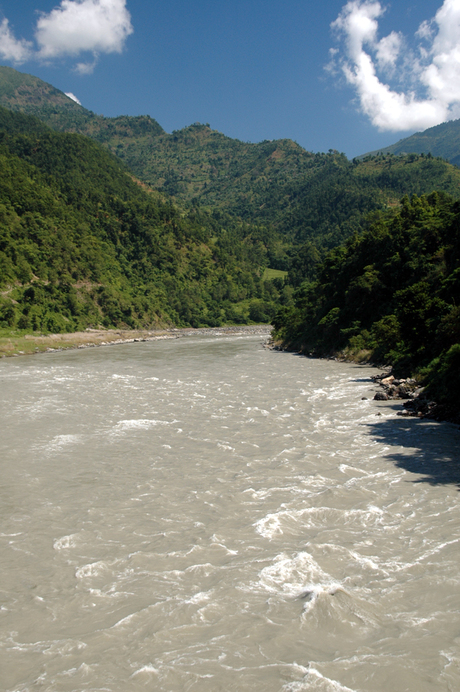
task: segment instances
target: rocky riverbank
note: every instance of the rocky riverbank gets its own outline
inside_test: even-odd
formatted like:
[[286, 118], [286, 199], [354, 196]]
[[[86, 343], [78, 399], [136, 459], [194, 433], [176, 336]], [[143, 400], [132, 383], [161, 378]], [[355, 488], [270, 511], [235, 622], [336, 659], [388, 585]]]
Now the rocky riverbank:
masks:
[[381, 391], [376, 392], [374, 399], [378, 401], [393, 400], [403, 400], [403, 410], [399, 411], [397, 415], [407, 417], [427, 418], [435, 420], [446, 420], [455, 423], [460, 424], [460, 415], [458, 411], [451, 410], [431, 399], [425, 388], [421, 386], [415, 379], [408, 378], [397, 379], [389, 371], [372, 377], [372, 380], [381, 387]]
[[[427, 418], [440, 421], [444, 420], [460, 425], [460, 405], [452, 407], [441, 404], [434, 400], [424, 386], [414, 378], [398, 378], [392, 374], [392, 369], [389, 365], [387, 370], [371, 378], [375, 384], [379, 385], [380, 389], [373, 398], [377, 401], [398, 400], [403, 401], [403, 410], [399, 411], [397, 415], [407, 417]], [[369, 358], [369, 352], [362, 352], [358, 358], [342, 352], [328, 357], [340, 362], [352, 362], [373, 365]], [[270, 340], [267, 346], [275, 350], [284, 350], [282, 342]], [[321, 357], [307, 354], [303, 353], [307, 357]]]

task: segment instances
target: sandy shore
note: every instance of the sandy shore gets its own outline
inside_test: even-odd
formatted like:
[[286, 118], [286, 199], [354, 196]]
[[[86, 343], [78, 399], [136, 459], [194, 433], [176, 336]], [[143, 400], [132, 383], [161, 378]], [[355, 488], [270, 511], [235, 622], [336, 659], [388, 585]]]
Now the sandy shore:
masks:
[[17, 335], [13, 334], [0, 338], [0, 357], [27, 355], [43, 352], [52, 352], [72, 348], [86, 348], [136, 342], [153, 341], [163, 339], [174, 339], [192, 336], [207, 335], [223, 336], [246, 335], [259, 335], [268, 337], [272, 328], [268, 325], [243, 325], [214, 328], [173, 328], [150, 330], [116, 330], [88, 329], [81, 332], [43, 335], [35, 334]]

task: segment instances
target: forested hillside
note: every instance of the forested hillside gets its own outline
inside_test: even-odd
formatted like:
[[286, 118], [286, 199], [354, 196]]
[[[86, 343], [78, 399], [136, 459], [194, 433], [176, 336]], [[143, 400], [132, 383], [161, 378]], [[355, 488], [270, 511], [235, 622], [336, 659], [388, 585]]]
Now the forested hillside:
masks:
[[[169, 324], [199, 326], [274, 321], [279, 339], [286, 345], [323, 356], [342, 351], [424, 376], [437, 397], [453, 405], [448, 381], [458, 383], [460, 342], [460, 236], [460, 170], [440, 158], [422, 154], [369, 156], [351, 161], [336, 151], [314, 155], [288, 139], [252, 144], [231, 139], [199, 123], [169, 135], [149, 116], [104, 118], [83, 109], [53, 87], [9, 68], [0, 68], [0, 99], [17, 111], [0, 110], [0, 326], [33, 330], [72, 331], [89, 326], [146, 327]], [[39, 120], [26, 113], [37, 112]]]
[[360, 157], [371, 156], [381, 153], [406, 154], [415, 153], [420, 154], [422, 153], [440, 157], [456, 165], [460, 165], [460, 120], [453, 120], [414, 134], [378, 151], [370, 152]]
[[152, 118], [148, 116], [122, 116], [115, 118], [106, 118], [102, 115], [98, 115], [80, 105], [58, 89], [34, 76], [19, 72], [10, 67], [0, 66], [0, 105], [10, 110], [34, 116], [38, 118], [49, 127], [57, 131], [84, 134], [102, 142], [107, 141], [112, 137], [138, 137], [142, 138], [155, 136], [164, 132], [163, 128]]
[[455, 197], [460, 196], [460, 170], [437, 158], [423, 155], [369, 157], [362, 161], [349, 161], [344, 155], [332, 150], [325, 154], [312, 154], [290, 140], [265, 141], [255, 144], [229, 138], [205, 125], [195, 124], [168, 135], [150, 116], [106, 118], [90, 112], [41, 80], [6, 67], [0, 67], [0, 103], [18, 111], [32, 113], [57, 130], [83, 133], [95, 139], [124, 162], [138, 178], [163, 194], [172, 195], [179, 204], [198, 204], [224, 225], [231, 223], [231, 218], [259, 228], [257, 232], [266, 252], [266, 261], [271, 268], [289, 272], [289, 283], [297, 286], [307, 277], [313, 278], [317, 264], [328, 250], [364, 228], [366, 215], [370, 212], [395, 207], [404, 194], [425, 194], [435, 190], [447, 191]]
[[287, 347], [299, 349], [304, 353], [325, 356], [344, 352], [349, 356], [362, 356], [375, 362], [392, 364], [398, 374], [423, 376], [434, 398], [459, 410], [460, 372], [460, 203], [444, 193], [433, 193], [427, 196], [404, 198], [400, 210], [378, 214], [361, 236], [356, 235], [327, 255], [314, 282], [306, 282], [297, 290], [294, 308], [281, 310], [275, 320], [276, 336]]
[[34, 330], [71, 331], [91, 325], [136, 327], [170, 323], [195, 326], [247, 321], [250, 317], [270, 319], [264, 312], [278, 296], [272, 284], [264, 284], [261, 277], [266, 260], [264, 247], [257, 236], [257, 230], [234, 222], [224, 227], [209, 214], [195, 207], [182, 209], [136, 182], [114, 157], [88, 138], [78, 135], [53, 132], [32, 117], [0, 109], [0, 324]]

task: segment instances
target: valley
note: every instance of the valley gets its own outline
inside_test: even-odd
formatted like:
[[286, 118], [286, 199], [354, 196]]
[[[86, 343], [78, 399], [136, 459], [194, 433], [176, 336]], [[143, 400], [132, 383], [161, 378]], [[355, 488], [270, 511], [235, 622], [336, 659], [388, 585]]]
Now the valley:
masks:
[[341, 152], [312, 153], [288, 139], [250, 143], [232, 139], [200, 122], [169, 134], [149, 115], [108, 118], [90, 112], [51, 85], [7, 67], [0, 67], [0, 326], [6, 339], [27, 334], [71, 333], [91, 329], [151, 330], [176, 327], [213, 328], [234, 324], [274, 323], [278, 344], [304, 352], [353, 358], [394, 365], [431, 384], [438, 399], [449, 398], [445, 385], [458, 371], [460, 258], [458, 236], [458, 201], [460, 197], [460, 170], [442, 157], [456, 161], [458, 120], [432, 129], [418, 139], [418, 149], [404, 144], [350, 161]]

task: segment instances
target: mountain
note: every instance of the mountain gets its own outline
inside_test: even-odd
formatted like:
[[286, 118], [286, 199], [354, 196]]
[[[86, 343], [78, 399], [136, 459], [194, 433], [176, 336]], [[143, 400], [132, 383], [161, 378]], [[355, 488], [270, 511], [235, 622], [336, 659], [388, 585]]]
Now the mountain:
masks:
[[172, 195], [177, 203], [185, 208], [198, 205], [223, 226], [247, 224], [248, 228], [241, 231], [245, 237], [257, 237], [269, 267], [289, 273], [289, 281], [294, 287], [311, 277], [325, 252], [365, 228], [367, 214], [395, 207], [404, 194], [425, 194], [437, 189], [460, 197], [460, 171], [439, 158], [421, 155], [368, 157], [364, 160], [349, 161], [346, 156], [335, 151], [313, 154], [289, 139], [248, 143], [227, 137], [205, 125], [196, 123], [168, 135], [150, 116], [106, 118], [91, 113], [51, 86], [33, 77], [3, 66], [0, 70], [0, 103], [16, 111], [31, 113], [56, 130], [84, 134], [96, 140], [119, 159], [138, 179], [162, 194]]
[[142, 138], [153, 137], [164, 132], [163, 128], [152, 118], [148, 116], [120, 116], [116, 118], [106, 118], [86, 109], [58, 89], [34, 76], [19, 72], [10, 67], [0, 66], [0, 105], [11, 110], [35, 116], [50, 127], [58, 131], [84, 134], [102, 142], [108, 140], [112, 137], [137, 137]]
[[393, 154], [395, 155], [417, 153], [431, 154], [433, 156], [440, 157], [455, 165], [460, 165], [460, 120], [453, 120], [436, 126], [403, 139], [388, 147], [362, 155], [359, 159], [380, 154]]
[[159, 324], [218, 326], [228, 322], [269, 321], [279, 295], [274, 286], [263, 282], [262, 275], [266, 260], [264, 247], [255, 229], [230, 223], [223, 226], [208, 213], [195, 207], [181, 208], [135, 179], [118, 159], [87, 137], [72, 133], [55, 132], [32, 116], [12, 112], [0, 107], [0, 326], [31, 330], [72, 331], [100, 324], [106, 327], [144, 327]]

